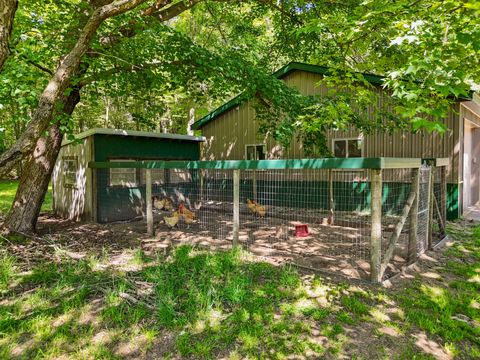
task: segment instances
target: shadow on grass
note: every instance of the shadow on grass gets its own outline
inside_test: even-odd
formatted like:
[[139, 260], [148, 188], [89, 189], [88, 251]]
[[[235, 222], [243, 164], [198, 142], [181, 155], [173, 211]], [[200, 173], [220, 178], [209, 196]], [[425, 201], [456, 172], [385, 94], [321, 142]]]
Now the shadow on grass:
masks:
[[23, 274], [12, 257], [0, 255], [0, 358], [52, 358], [64, 355], [75, 358], [232, 358], [336, 358], [390, 358], [395, 359], [480, 358], [480, 331], [477, 325], [480, 320], [480, 226], [471, 233], [458, 234], [460, 241], [445, 252], [446, 261], [427, 268], [396, 290], [390, 290], [344, 283], [326, 283], [322, 278], [309, 274], [299, 274], [291, 267], [275, 267], [265, 263], [254, 262], [240, 250], [213, 253], [186, 246], [176, 248], [169, 257], [149, 258], [140, 249], [130, 255], [131, 267], [114, 266], [106, 255], [79, 261], [67, 260], [42, 264]]
[[38, 266], [29, 273], [21, 274], [10, 271], [5, 280], [0, 303], [0, 358], [20, 358], [53, 357], [67, 354], [76, 357], [104, 358], [178, 355], [199, 358], [214, 358], [221, 354], [278, 357], [293, 354], [319, 356], [328, 349], [327, 339], [331, 339], [333, 346], [341, 329], [320, 329], [317, 337], [311, 335], [312, 325], [305, 318], [323, 319], [329, 314], [302, 290], [300, 277], [293, 269], [274, 267], [265, 263], [245, 262], [240, 251], [217, 253], [199, 252], [189, 247], [180, 247], [167, 259], [139, 259], [145, 263], [140, 270], [125, 272], [110, 270], [98, 270], [94, 263], [88, 261], [52, 263]]

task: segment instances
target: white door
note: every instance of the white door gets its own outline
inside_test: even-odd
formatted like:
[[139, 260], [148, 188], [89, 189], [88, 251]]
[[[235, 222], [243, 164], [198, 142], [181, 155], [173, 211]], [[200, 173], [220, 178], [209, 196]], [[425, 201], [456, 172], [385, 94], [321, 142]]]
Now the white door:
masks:
[[474, 124], [467, 120], [464, 120], [464, 143], [463, 166], [463, 205], [465, 209], [476, 204], [479, 199], [479, 192], [480, 158], [478, 141], [480, 129]]

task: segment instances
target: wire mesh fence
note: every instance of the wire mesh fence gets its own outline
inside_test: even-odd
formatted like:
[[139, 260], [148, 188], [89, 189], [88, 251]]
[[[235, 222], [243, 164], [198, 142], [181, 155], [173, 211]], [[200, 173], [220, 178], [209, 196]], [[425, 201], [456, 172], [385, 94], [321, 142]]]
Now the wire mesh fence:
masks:
[[[146, 171], [151, 171], [151, 197], [155, 235], [158, 239], [178, 243], [198, 244], [216, 248], [228, 248], [236, 243], [255, 255], [276, 263], [292, 263], [315, 270], [335, 272], [348, 277], [366, 279], [371, 278], [372, 256], [372, 185], [370, 169], [195, 169], [181, 168], [148, 170], [141, 168], [110, 169], [96, 169], [97, 217], [99, 222], [122, 221], [146, 217], [147, 190]], [[430, 180], [441, 181], [441, 176], [430, 176], [432, 167], [384, 169], [381, 187], [381, 233], [380, 244], [381, 258], [386, 262], [381, 270], [384, 278], [394, 274], [428, 248], [429, 236], [440, 239], [439, 229], [431, 225], [432, 193], [441, 199], [441, 186], [433, 186]], [[234, 218], [235, 210], [238, 214], [238, 222]]]

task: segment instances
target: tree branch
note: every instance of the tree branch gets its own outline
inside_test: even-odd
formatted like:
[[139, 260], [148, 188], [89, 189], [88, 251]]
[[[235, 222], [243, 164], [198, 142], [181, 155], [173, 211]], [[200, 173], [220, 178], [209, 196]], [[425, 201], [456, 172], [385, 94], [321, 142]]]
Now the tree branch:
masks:
[[14, 20], [15, 15], [18, 5], [18, 0], [0, 0], [0, 72], [9, 54], [9, 43], [12, 31]]

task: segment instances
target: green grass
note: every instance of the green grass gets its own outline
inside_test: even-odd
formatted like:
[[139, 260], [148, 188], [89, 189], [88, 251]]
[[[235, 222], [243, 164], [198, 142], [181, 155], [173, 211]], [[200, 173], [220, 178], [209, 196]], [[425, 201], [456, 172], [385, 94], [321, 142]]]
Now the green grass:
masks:
[[[25, 271], [22, 261], [4, 253], [0, 258], [0, 358], [53, 358], [57, 357], [113, 359], [127, 357], [214, 359], [219, 357], [232, 359], [253, 358], [283, 359], [287, 357], [310, 358], [435, 359], [432, 348], [459, 359], [474, 359], [480, 357], [480, 319], [480, 226], [472, 229], [451, 228], [450, 233], [459, 241], [444, 251], [447, 259], [428, 270], [438, 272], [438, 277], [426, 277], [422, 274], [392, 290], [346, 283], [333, 283], [319, 276], [301, 274], [291, 267], [276, 267], [265, 263], [251, 262], [246, 254], [239, 250], [216, 253], [183, 246], [176, 249], [167, 257], [151, 257], [141, 250], [129, 249], [131, 270], [102, 266], [110, 261], [108, 251], [76, 261], [70, 259], [41, 263]], [[467, 317], [470, 323], [455, 320], [454, 316]], [[130, 293], [134, 301], [124, 295]]]
[[[8, 212], [10, 208], [15, 197], [15, 195], [18, 185], [18, 181], [8, 181], [0, 180], [0, 214], [4, 214]], [[52, 190], [50, 185], [49, 189], [45, 197], [45, 199], [41, 209], [41, 211], [52, 211]]]

